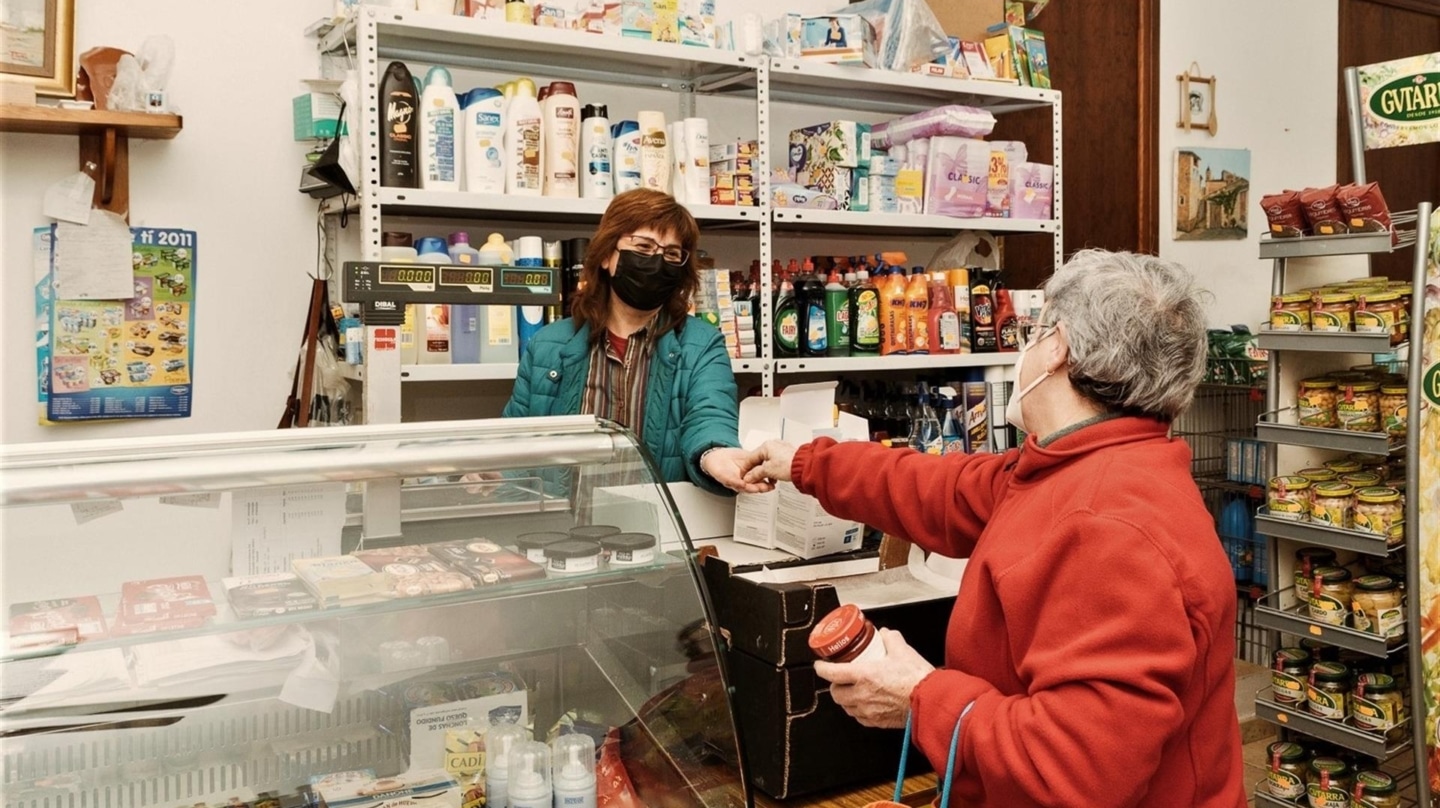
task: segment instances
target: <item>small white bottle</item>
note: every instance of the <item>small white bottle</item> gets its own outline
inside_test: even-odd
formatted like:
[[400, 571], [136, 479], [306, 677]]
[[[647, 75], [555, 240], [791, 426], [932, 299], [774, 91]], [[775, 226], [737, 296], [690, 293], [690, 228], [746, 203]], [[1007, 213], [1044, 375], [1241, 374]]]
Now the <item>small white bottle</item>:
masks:
[[443, 67], [435, 66], [428, 71], [424, 91], [421, 97], [421, 147], [420, 151], [421, 187], [426, 190], [459, 191], [461, 171], [458, 162], [460, 158], [458, 135], [460, 130], [460, 108], [452, 86], [450, 72]]
[[[515, 323], [515, 307], [507, 305], [480, 306], [480, 320], [478, 328], [480, 340], [480, 363], [516, 363], [519, 357]], [[512, 265], [514, 261], [512, 252], [501, 233], [491, 233], [479, 251], [479, 265], [492, 268]]]
[[541, 196], [544, 163], [542, 157], [543, 117], [533, 80], [521, 77], [514, 84], [514, 95], [510, 99], [505, 112], [507, 162], [506, 193], [516, 195]]
[[554, 808], [597, 808], [597, 792], [595, 762], [595, 747], [593, 739], [581, 732], [558, 736], [553, 742], [553, 778]]
[[671, 191], [672, 158], [668, 143], [668, 130], [664, 114], [658, 111], [642, 110], [637, 114], [640, 134], [640, 167], [642, 187], [667, 193]]
[[581, 111], [573, 82], [556, 81], [549, 84], [549, 94], [543, 105], [544, 125], [543, 139], [545, 163], [544, 194], [551, 197], [564, 198], [579, 198], [580, 131]]
[[506, 169], [504, 138], [505, 98], [499, 90], [488, 88], [475, 88], [466, 95], [464, 110], [464, 155], [465, 179], [464, 190], [474, 193], [504, 194]]
[[507, 808], [553, 808], [553, 792], [551, 784], [550, 748], [546, 744], [535, 741], [519, 741], [511, 746], [508, 756], [508, 779]]
[[612, 172], [612, 162], [613, 146], [606, 105], [586, 105], [582, 112], [582, 127], [581, 150], [584, 167], [581, 179], [581, 198], [608, 199], [614, 195]]
[[511, 756], [516, 747], [530, 742], [528, 734], [523, 727], [510, 724], [491, 726], [487, 732], [485, 741], [486, 757], [486, 800], [488, 808], [507, 808]]

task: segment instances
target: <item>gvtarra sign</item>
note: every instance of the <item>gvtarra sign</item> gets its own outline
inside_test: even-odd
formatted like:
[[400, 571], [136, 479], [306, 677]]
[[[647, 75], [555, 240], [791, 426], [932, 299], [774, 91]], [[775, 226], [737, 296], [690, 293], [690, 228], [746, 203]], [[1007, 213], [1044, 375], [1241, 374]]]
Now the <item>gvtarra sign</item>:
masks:
[[1363, 107], [1366, 147], [1373, 149], [1440, 141], [1440, 52], [1366, 66], [1358, 69]]

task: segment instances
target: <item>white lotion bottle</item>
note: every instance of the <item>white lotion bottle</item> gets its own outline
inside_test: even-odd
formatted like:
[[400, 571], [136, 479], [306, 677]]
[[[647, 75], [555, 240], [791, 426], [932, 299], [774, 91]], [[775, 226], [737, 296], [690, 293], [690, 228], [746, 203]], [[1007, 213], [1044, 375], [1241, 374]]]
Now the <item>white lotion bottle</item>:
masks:
[[688, 201], [688, 173], [686, 169], [687, 156], [685, 138], [685, 128], [683, 120], [669, 123], [667, 127], [668, 132], [667, 145], [671, 163], [671, 193], [677, 202], [685, 205]]
[[617, 194], [643, 187], [642, 182], [640, 159], [641, 151], [641, 133], [637, 121], [623, 120], [612, 125], [612, 142], [613, 192]]
[[508, 758], [508, 779], [507, 808], [553, 808], [553, 793], [551, 783], [550, 749], [546, 744], [535, 741], [519, 741], [510, 748]]
[[667, 129], [665, 117], [662, 112], [648, 110], [637, 113], [640, 135], [640, 168], [642, 187], [666, 193], [670, 192], [672, 167], [670, 151], [667, 147]]
[[542, 189], [543, 164], [542, 153], [543, 117], [533, 80], [522, 77], [516, 81], [514, 94], [507, 105], [505, 118], [507, 162], [506, 193], [524, 196], [540, 196]]
[[506, 165], [504, 139], [505, 98], [499, 90], [488, 88], [475, 88], [466, 95], [464, 109], [464, 137], [463, 162], [465, 170], [464, 190], [474, 193], [501, 194], [505, 192]]
[[581, 198], [609, 199], [615, 194], [612, 174], [613, 144], [607, 107], [603, 105], [585, 105], [582, 110], [581, 139], [581, 158], [584, 164], [581, 179]]
[[510, 724], [491, 726], [487, 733], [485, 741], [486, 759], [486, 800], [488, 808], [508, 808], [508, 788], [511, 756], [517, 747], [530, 742], [526, 730], [522, 727]]
[[595, 762], [595, 747], [593, 739], [584, 734], [574, 733], [557, 737], [553, 742], [553, 774], [552, 783], [554, 798], [554, 808], [597, 808], [597, 786]]
[[552, 83], [543, 108], [545, 173], [544, 195], [557, 198], [576, 198], [580, 197], [579, 182], [581, 109], [573, 82], [556, 81]]
[[459, 143], [457, 138], [460, 128], [460, 108], [452, 86], [450, 73], [446, 68], [437, 66], [428, 71], [424, 90], [421, 99], [421, 189], [453, 192], [460, 190]]

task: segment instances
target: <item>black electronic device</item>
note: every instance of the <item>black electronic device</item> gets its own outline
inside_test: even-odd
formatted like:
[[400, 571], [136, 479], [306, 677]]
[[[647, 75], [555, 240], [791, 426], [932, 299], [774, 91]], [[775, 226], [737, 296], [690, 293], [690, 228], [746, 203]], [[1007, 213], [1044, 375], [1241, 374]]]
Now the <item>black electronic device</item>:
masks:
[[491, 267], [457, 264], [346, 262], [344, 266], [343, 298], [345, 302], [362, 304], [362, 319], [370, 323], [370, 315], [399, 310], [403, 319], [403, 306], [410, 304], [440, 303], [458, 305], [552, 305], [560, 302], [560, 285], [559, 270], [548, 267], [495, 266]]

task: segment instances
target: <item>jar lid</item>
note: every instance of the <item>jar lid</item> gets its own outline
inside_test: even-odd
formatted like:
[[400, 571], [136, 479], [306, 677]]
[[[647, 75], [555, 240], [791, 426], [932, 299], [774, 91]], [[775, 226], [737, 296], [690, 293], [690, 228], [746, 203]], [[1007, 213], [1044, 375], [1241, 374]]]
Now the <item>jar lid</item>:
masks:
[[1371, 693], [1383, 693], [1396, 691], [1399, 687], [1396, 681], [1390, 674], [1380, 673], [1364, 673], [1357, 677], [1356, 685], [1358, 690], [1363, 688], [1364, 692]]
[[829, 658], [840, 652], [862, 635], [865, 630], [866, 618], [859, 608], [853, 604], [843, 604], [820, 620], [810, 634], [808, 641], [810, 648], [818, 658]]
[[1400, 296], [1400, 292], [1391, 290], [1383, 290], [1363, 293], [1361, 296], [1361, 301], [1367, 304], [1374, 303], [1399, 301]]
[[1281, 741], [1272, 743], [1267, 746], [1267, 760], [1273, 760], [1278, 756], [1281, 762], [1290, 763], [1298, 762], [1304, 759], [1307, 754], [1306, 749], [1298, 743]]
[[1318, 576], [1323, 584], [1337, 584], [1346, 582], [1351, 580], [1352, 574], [1347, 568], [1335, 566], [1322, 566], [1312, 570], [1312, 579]]
[[1334, 497], [1341, 498], [1353, 496], [1356, 493], [1354, 487], [1346, 483], [1337, 481], [1315, 483], [1313, 487], [1315, 495], [1321, 497]]
[[1318, 377], [1303, 380], [1299, 383], [1303, 387], [1322, 389], [1326, 389], [1338, 386], [1338, 382], [1331, 378]]
[[1316, 681], [1337, 682], [1344, 682], [1350, 678], [1350, 668], [1343, 663], [1326, 661], [1314, 664], [1311, 669], [1311, 675]]
[[1361, 371], [1347, 370], [1334, 371], [1327, 373], [1326, 377], [1330, 379], [1342, 382], [1347, 381], [1359, 381], [1367, 379], [1369, 375]]
[[1310, 654], [1306, 649], [1297, 647], [1287, 647], [1276, 650], [1274, 657], [1277, 667], [1291, 667], [1303, 665], [1308, 666], [1311, 660]]
[[1318, 482], [1332, 481], [1337, 477], [1334, 471], [1320, 467], [1308, 468], [1299, 470], [1296, 474], [1309, 480], [1313, 483]]
[[1381, 392], [1386, 395], [1407, 395], [1409, 389], [1407, 384], [1392, 384], [1387, 382], [1381, 385]]
[[1274, 302], [1285, 303], [1301, 303], [1308, 302], [1311, 298], [1311, 294], [1304, 292], [1287, 293], [1271, 297]]
[[[1336, 558], [1336, 554], [1333, 549], [1318, 547], [1303, 547], [1295, 550], [1295, 557], [1297, 561], [1309, 560], [1313, 563], [1319, 561], [1332, 561]], [[1323, 564], [1319, 566], [1327, 566]]]
[[1310, 487], [1311, 482], [1303, 476], [1280, 476], [1272, 478], [1269, 482], [1269, 487], [1271, 490], [1288, 489], [1302, 490]]
[[1323, 293], [1316, 296], [1322, 304], [1333, 304], [1354, 302], [1354, 295], [1346, 292], [1335, 292], [1333, 293]]
[[1328, 461], [1324, 463], [1325, 467], [1339, 474], [1358, 472], [1362, 470], [1362, 466], [1359, 461], [1348, 459], [1343, 460], [1338, 460]]
[[579, 540], [571, 540], [567, 540], [551, 544], [544, 547], [544, 553], [547, 558], [569, 559], [574, 558], [581, 558], [598, 555], [600, 546], [595, 542]]
[[1340, 778], [1349, 775], [1350, 771], [1349, 765], [1341, 759], [1330, 757], [1316, 757], [1310, 763], [1311, 770], [1317, 773], [1328, 773], [1332, 779]]
[[1353, 486], [1357, 489], [1357, 496], [1361, 493], [1361, 489], [1378, 486], [1383, 481], [1382, 476], [1374, 472], [1363, 471], [1348, 473], [1340, 476], [1340, 480]]
[[1411, 282], [1405, 281], [1391, 281], [1387, 284], [1387, 288], [1398, 292], [1403, 295], [1410, 295], [1414, 291]]
[[1396, 581], [1387, 575], [1379, 574], [1364, 575], [1354, 581], [1356, 587], [1360, 590], [1370, 592], [1384, 592], [1393, 590], [1397, 588]]
[[558, 532], [533, 532], [518, 535], [516, 541], [517, 547], [523, 550], [540, 549], [559, 542], [567, 541], [569, 537], [566, 533]]
[[613, 534], [600, 539], [601, 546], [608, 550], [641, 550], [654, 547], [656, 543], [656, 539], [652, 534], [634, 532]]
[[1374, 504], [1397, 502], [1400, 498], [1400, 492], [1393, 487], [1379, 486], [1373, 486], [1359, 489], [1356, 496], [1359, 501]]
[[1378, 391], [1380, 386], [1379, 382], [1373, 381], [1363, 381], [1357, 380], [1343, 385], [1351, 392], [1371, 392]]
[[[1360, 463], [1384, 463], [1389, 459], [1385, 456], [1357, 452], [1348, 454], [1343, 459]], [[1331, 461], [1335, 463], [1341, 461]]]
[[573, 539], [592, 541], [598, 541], [602, 538], [621, 532], [619, 527], [611, 525], [581, 525], [570, 528], [568, 532], [569, 537]]
[[1390, 775], [1380, 771], [1369, 770], [1358, 773], [1356, 777], [1356, 797], [1360, 798], [1364, 795], [1387, 795], [1395, 792], [1397, 788], [1394, 778]]

